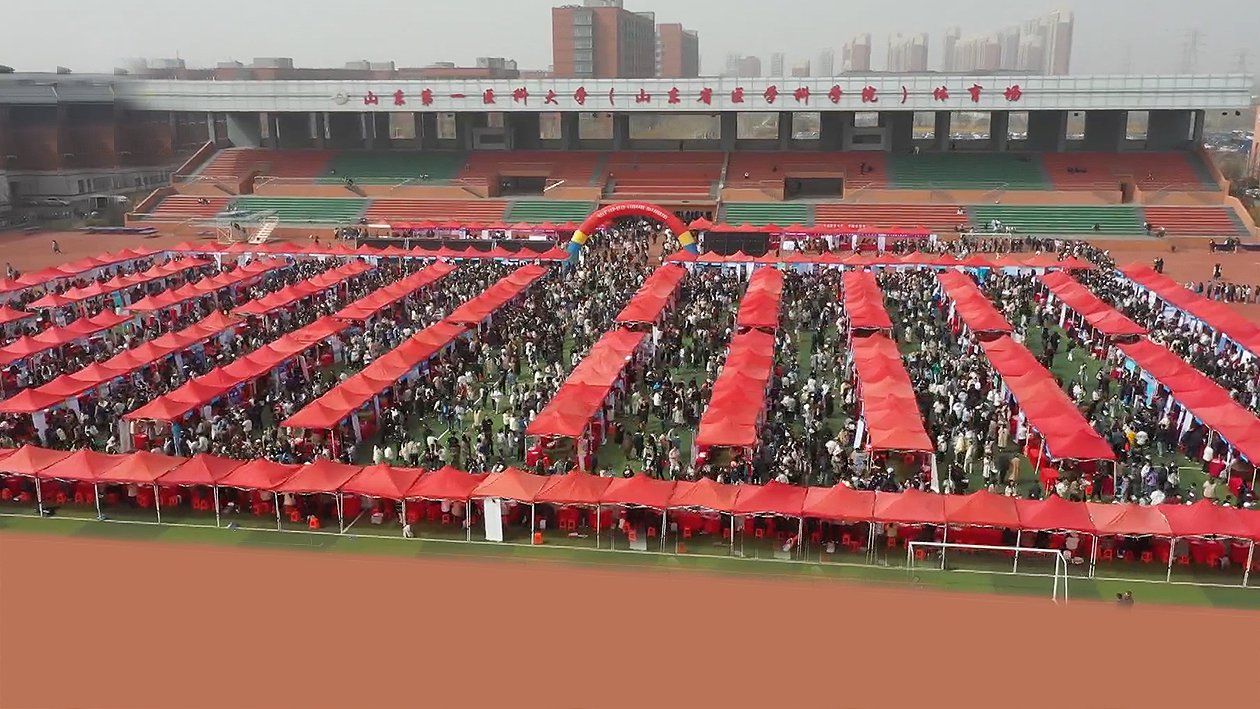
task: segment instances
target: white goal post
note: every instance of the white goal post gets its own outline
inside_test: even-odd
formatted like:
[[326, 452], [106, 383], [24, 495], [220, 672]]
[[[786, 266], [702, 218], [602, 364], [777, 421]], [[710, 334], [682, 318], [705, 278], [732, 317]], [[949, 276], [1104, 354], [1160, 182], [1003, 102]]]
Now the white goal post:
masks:
[[[979, 573], [1018, 574], [1018, 556], [1050, 556], [1053, 562], [1052, 600], [1056, 603], [1060, 602], [1067, 603], [1068, 593], [1069, 558], [1062, 550], [1053, 549], [1007, 546], [965, 544], [961, 543], [928, 541], [908, 541], [906, 567], [911, 573], [916, 570], [947, 571], [946, 559], [948, 550], [954, 550], [965, 553], [984, 552], [1008, 553], [1012, 558], [1011, 571], [984, 571], [964, 569], [956, 569], [961, 573]], [[1026, 574], [1043, 576], [1046, 574]]]

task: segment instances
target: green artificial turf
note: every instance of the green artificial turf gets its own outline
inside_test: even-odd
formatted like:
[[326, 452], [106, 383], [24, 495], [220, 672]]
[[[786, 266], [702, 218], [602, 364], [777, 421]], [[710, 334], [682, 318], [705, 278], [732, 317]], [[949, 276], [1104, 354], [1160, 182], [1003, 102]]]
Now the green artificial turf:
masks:
[[[1004, 562], [969, 559], [951, 551], [947, 573], [931, 567], [937, 562], [928, 559], [911, 572], [904, 567], [904, 551], [896, 550], [873, 565], [865, 563], [865, 554], [820, 554], [836, 561], [819, 561], [819, 549], [801, 551], [808, 563], [773, 561], [770, 546], [744, 545], [744, 554], [756, 554], [757, 559], [725, 556], [726, 545], [701, 538], [687, 539], [688, 553], [673, 554], [673, 534], [664, 541], [668, 553], [607, 551], [608, 535], [604, 536], [604, 550], [589, 549], [594, 540], [572, 540], [552, 535], [539, 547], [521, 543], [468, 543], [454, 540], [462, 531], [449, 527], [441, 539], [442, 530], [424, 526], [416, 540], [387, 535], [393, 527], [358, 529], [358, 525], [347, 534], [286, 532], [257, 528], [223, 529], [198, 525], [181, 526], [123, 522], [120, 518], [104, 522], [69, 517], [45, 518], [0, 513], [0, 534], [7, 532], [47, 534], [153, 542], [199, 543], [305, 552], [328, 552], [415, 557], [507, 558], [589, 565], [695, 571], [804, 579], [834, 579], [894, 587], [921, 587], [962, 592], [1050, 597], [1050, 577], [982, 571], [1005, 568]], [[1115, 566], [1141, 569], [1147, 577], [1121, 580], [1079, 578], [1085, 569], [1073, 567], [1069, 584], [1068, 601], [1110, 601], [1118, 591], [1132, 590], [1139, 602], [1260, 610], [1260, 591], [1250, 588], [1143, 582], [1163, 578], [1159, 568], [1118, 562]], [[585, 549], [568, 543], [584, 543]]]

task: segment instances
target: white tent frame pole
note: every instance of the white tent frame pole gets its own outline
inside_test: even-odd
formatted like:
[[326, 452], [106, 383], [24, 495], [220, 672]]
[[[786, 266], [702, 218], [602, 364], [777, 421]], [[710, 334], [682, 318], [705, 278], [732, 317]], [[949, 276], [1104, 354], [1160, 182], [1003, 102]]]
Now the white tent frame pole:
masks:
[[596, 550], [600, 550], [600, 537], [601, 515], [601, 505], [597, 504], [595, 506], [595, 532]]
[[536, 510], [535, 503], [531, 502], [531, 509], [530, 513], [531, 527], [529, 534], [530, 544], [533, 545], [534, 541], [534, 536], [536, 533], [537, 528], [536, 523]]
[[159, 487], [155, 481], [152, 485], [155, 496], [155, 507], [157, 523], [161, 524], [161, 509], [160, 494]]
[[103, 516], [101, 510], [99, 487], [97, 483], [93, 481], [94, 498], [98, 519]]
[[1022, 530], [1016, 529], [1016, 541], [1012, 574], [1018, 574], [1018, 570], [1019, 556], [1022, 539]]
[[1255, 546], [1255, 542], [1253, 539], [1250, 544], [1242, 583], [1243, 587], [1248, 587], [1250, 572], [1254, 558]]
[[282, 531], [282, 527], [280, 506], [279, 501], [273, 492], [272, 500], [274, 511], [275, 509], [277, 524], [277, 531]]
[[220, 505], [218, 489], [218, 485], [212, 485], [212, 492], [215, 516], [215, 524], [216, 528], [220, 527]]
[[1177, 541], [1180, 537], [1173, 536], [1170, 542], [1168, 562], [1167, 568], [1166, 583], [1171, 583], [1171, 576], [1173, 567], [1175, 547]]
[[335, 493], [335, 494], [339, 525], [339, 534], [345, 534], [344, 511], [343, 507], [344, 501], [343, 494], [339, 492]]
[[37, 506], [37, 510], [40, 516], [43, 517], [42, 482], [37, 476], [32, 479], [34, 479], [36, 492]]
[[[471, 527], [472, 525], [471, 520], [472, 498], [465, 500], [466, 504], [465, 512], [466, 542], [471, 542]], [[484, 505], [483, 508], [483, 517], [485, 513]]]
[[665, 537], [667, 526], [667, 516], [668, 512], [667, 509], [662, 509], [662, 520], [658, 543], [660, 552], [665, 553]]
[[1096, 570], [1096, 566], [1099, 538], [1097, 532], [1091, 536], [1093, 536], [1090, 565], [1089, 566], [1089, 578], [1094, 578]]
[[404, 498], [400, 500], [401, 506], [401, 514], [402, 514], [400, 527], [407, 524], [407, 518], [406, 499]]

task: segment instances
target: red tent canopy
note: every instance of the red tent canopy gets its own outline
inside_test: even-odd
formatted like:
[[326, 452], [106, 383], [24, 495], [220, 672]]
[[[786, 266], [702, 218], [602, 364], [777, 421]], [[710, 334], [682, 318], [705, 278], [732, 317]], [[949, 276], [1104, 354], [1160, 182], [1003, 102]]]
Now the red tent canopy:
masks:
[[805, 517], [838, 521], [868, 521], [874, 518], [875, 491], [855, 490], [841, 484], [829, 488], [809, 487], [802, 511]]
[[514, 467], [509, 467], [500, 473], [488, 475], [472, 492], [471, 497], [476, 498], [502, 498], [524, 503], [531, 503], [535, 502], [540, 491], [548, 481], [548, 477], [525, 472]]
[[576, 469], [563, 476], [553, 476], [548, 478], [536, 497], [536, 502], [564, 505], [597, 505], [613, 479], [589, 474]]
[[476, 325], [507, 302], [518, 296], [547, 272], [547, 267], [539, 265], [527, 265], [519, 268], [490, 287], [483, 293], [473, 298], [457, 308], [447, 316], [446, 320], [453, 323]]
[[993, 305], [969, 275], [955, 270], [946, 270], [936, 275], [945, 293], [953, 303], [957, 314], [968, 328], [975, 332], [995, 332], [1008, 333], [1012, 332], [1012, 327]]
[[1255, 534], [1260, 527], [1247, 524], [1247, 517], [1257, 518], [1255, 522], [1260, 522], [1260, 515], [1254, 512], [1216, 504], [1212, 500], [1202, 499], [1190, 505], [1161, 505], [1157, 508], [1167, 521], [1173, 536], [1221, 536], [1257, 540]]
[[630, 358], [646, 339], [648, 333], [618, 329], [604, 334], [573, 371], [548, 404], [530, 423], [526, 430], [526, 435], [545, 435], [575, 437], [580, 436], [602, 405], [605, 398], [622, 374]]
[[875, 279], [874, 274], [868, 271], [846, 271], [842, 276], [844, 308], [849, 317], [851, 329], [891, 329], [892, 324], [883, 303], [881, 291]]
[[643, 506], [660, 510], [668, 509], [675, 486], [673, 481], [659, 480], [641, 474], [628, 478], [613, 478], [601, 500], [602, 504]]
[[702, 477], [695, 482], [677, 481], [669, 505], [669, 509], [690, 508], [698, 508], [727, 513], [734, 511], [737, 496], [741, 486], [721, 484], [707, 477]]
[[1233, 399], [1228, 391], [1166, 348], [1143, 337], [1136, 342], [1119, 345], [1122, 352], [1161, 384], [1169, 389], [1173, 398], [1184, 406], [1207, 426], [1221, 436], [1249, 461], [1255, 463], [1260, 462], [1260, 418]]
[[320, 458], [312, 463], [301, 466], [297, 472], [276, 488], [276, 492], [300, 494], [334, 493], [363, 470], [362, 466], [353, 466]]
[[15, 309], [6, 304], [0, 307], [0, 325], [8, 324], [14, 322], [25, 320], [37, 317], [37, 314]]
[[218, 484], [222, 486], [248, 490], [264, 490], [273, 491], [298, 472], [302, 466], [297, 464], [283, 464], [264, 459], [256, 459], [247, 462], [231, 471]]
[[487, 476], [484, 474], [474, 475], [446, 465], [437, 471], [422, 475], [406, 493], [406, 497], [436, 500], [469, 500], [473, 492]]
[[679, 285], [686, 275], [686, 268], [671, 264], [666, 264], [655, 270], [643, 283], [629, 302], [616, 318], [616, 323], [655, 323], [660, 317], [666, 306], [677, 294]]
[[861, 404], [861, 415], [870, 438], [870, 447], [874, 450], [916, 451], [931, 452], [934, 448], [931, 437], [926, 433], [909, 376], [906, 371], [896, 344], [881, 333], [852, 339], [852, 349]]
[[1211, 300], [1188, 290], [1172, 279], [1156, 272], [1148, 266], [1133, 264], [1118, 269], [1135, 283], [1153, 292], [1165, 302], [1193, 316], [1255, 355], [1260, 356], [1260, 328], [1227, 304]]
[[1051, 459], [1110, 460], [1115, 458], [1110, 446], [1090, 426], [1074, 403], [1063, 391], [1053, 377], [1024, 346], [1004, 335], [993, 340], [981, 340], [981, 345], [993, 366], [1019, 404], [1031, 427], [1041, 434]]
[[1108, 504], [1085, 502], [1085, 507], [1098, 533], [1102, 535], [1115, 535], [1142, 536], [1151, 535], [1168, 537], [1173, 535], [1169, 524], [1158, 507], [1128, 504]]
[[765, 389], [773, 371], [774, 335], [758, 330], [752, 330], [734, 335], [731, 340], [727, 364], [715, 381], [708, 406], [701, 419], [695, 444], [709, 446], [751, 446], [757, 442], [757, 424], [765, 407]]
[[804, 487], [772, 481], [761, 486], [751, 485], [739, 485], [734, 512], [738, 514], [770, 514], [801, 518], [808, 490]]
[[944, 510], [946, 520], [950, 525], [996, 527], [1011, 529], [1019, 529], [1021, 524], [1014, 498], [995, 494], [984, 489], [968, 495], [943, 495], [945, 503]]
[[0, 470], [9, 473], [33, 477], [43, 470], [69, 456], [69, 452], [44, 448], [27, 444], [19, 448], [0, 460]]
[[1015, 499], [1016, 508], [1022, 530], [1031, 531], [1063, 530], [1094, 534], [1096, 530], [1087, 510], [1083, 504], [1070, 502], [1056, 495], [1051, 495], [1041, 500]]
[[1065, 272], [1055, 271], [1039, 276], [1042, 283], [1069, 308], [1078, 313], [1093, 327], [1105, 336], [1143, 335], [1147, 330], [1131, 320], [1109, 305]]
[[351, 495], [358, 495], [395, 500], [405, 499], [409, 490], [414, 486], [424, 472], [418, 468], [396, 467], [382, 464], [365, 467], [341, 486], [341, 493]]
[[364, 320], [389, 307], [409, 296], [435, 283], [456, 270], [457, 266], [446, 262], [435, 262], [401, 280], [388, 284], [349, 304], [333, 315], [338, 319]]
[[749, 285], [741, 301], [736, 320], [737, 327], [778, 329], [784, 278], [783, 272], [777, 269], [763, 268], [755, 271], [750, 279]]
[[915, 489], [909, 489], [901, 493], [876, 492], [873, 513], [873, 520], [886, 523], [913, 524], [928, 524], [941, 525], [945, 523], [944, 506], [944, 495], [923, 492]]
[[203, 453], [194, 456], [182, 464], [162, 476], [159, 482], [164, 485], [204, 485], [209, 486], [219, 484], [229, 473], [245, 464], [245, 461], [226, 458]]
[[120, 483], [152, 484], [159, 481], [162, 476], [188, 462], [187, 458], [173, 456], [142, 450], [124, 456], [120, 463], [102, 472], [96, 479], [101, 482]]
[[87, 449], [80, 449], [37, 472], [36, 477], [43, 479], [55, 479], [77, 481], [97, 481], [103, 473], [122, 463], [127, 456], [119, 454], [106, 454]]

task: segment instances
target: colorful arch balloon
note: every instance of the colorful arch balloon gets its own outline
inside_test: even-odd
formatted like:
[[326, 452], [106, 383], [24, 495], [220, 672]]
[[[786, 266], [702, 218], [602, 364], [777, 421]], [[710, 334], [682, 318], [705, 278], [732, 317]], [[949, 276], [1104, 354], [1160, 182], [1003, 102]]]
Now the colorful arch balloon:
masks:
[[589, 216], [574, 233], [567, 248], [570, 262], [576, 261], [582, 247], [593, 232], [616, 218], [628, 216], [641, 216], [654, 219], [668, 227], [677, 237], [683, 248], [694, 253], [698, 253], [698, 246], [694, 237], [683, 222], [672, 212], [652, 203], [636, 201], [629, 201], [612, 204], [598, 209]]

